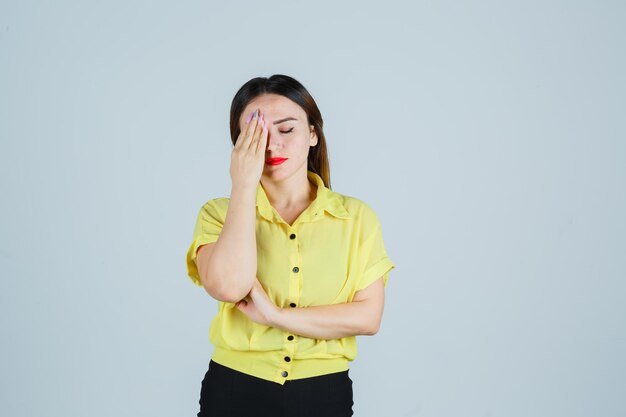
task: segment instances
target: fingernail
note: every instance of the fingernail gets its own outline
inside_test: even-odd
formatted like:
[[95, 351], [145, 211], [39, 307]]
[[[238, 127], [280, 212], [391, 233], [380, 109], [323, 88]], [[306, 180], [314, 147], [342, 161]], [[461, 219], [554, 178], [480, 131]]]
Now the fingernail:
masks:
[[256, 119], [258, 116], [259, 111], [258, 109], [256, 110], [255, 111], [253, 115], [253, 119]]
[[249, 123], [253, 117], [254, 113], [253, 112], [251, 113], [250, 114], [246, 120], [246, 123]]

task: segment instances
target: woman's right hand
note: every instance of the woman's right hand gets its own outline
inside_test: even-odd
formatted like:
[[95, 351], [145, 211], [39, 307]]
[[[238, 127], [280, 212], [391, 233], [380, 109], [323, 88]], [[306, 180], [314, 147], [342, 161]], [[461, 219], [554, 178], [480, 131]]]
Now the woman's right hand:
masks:
[[262, 175], [265, 162], [265, 156], [267, 143], [268, 131], [263, 117], [260, 113], [260, 109], [257, 109], [253, 114], [247, 117], [245, 127], [241, 130], [232, 152], [231, 157], [230, 175], [233, 183], [233, 188], [241, 188], [251, 187], [256, 189]]

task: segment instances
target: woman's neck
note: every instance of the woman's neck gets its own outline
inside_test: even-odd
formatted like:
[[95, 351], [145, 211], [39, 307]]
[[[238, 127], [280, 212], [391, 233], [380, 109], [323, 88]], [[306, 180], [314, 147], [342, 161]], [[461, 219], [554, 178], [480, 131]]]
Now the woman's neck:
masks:
[[261, 181], [266, 194], [271, 205], [277, 209], [286, 209], [307, 206], [315, 199], [317, 192], [316, 187], [309, 181], [305, 170], [305, 176], [297, 173], [282, 181], [278, 182], [267, 180]]

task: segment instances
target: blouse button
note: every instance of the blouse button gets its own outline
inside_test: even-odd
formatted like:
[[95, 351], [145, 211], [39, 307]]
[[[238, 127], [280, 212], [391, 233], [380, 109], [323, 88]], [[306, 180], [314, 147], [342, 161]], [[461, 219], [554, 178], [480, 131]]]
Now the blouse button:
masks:
[[290, 307], [293, 307], [291, 308], [296, 307], [296, 304], [292, 302], [291, 304], [290, 302]]
[[291, 341], [295, 338], [294, 337], [293, 335], [289, 335], [287, 339], [290, 341]]
[[287, 362], [290, 362], [291, 360], [291, 358], [287, 356], [285, 358], [284, 356], [284, 360]]
[[288, 372], [286, 371], [284, 371], [280, 374], [284, 377], [287, 377], [288, 376]]
[[292, 271], [295, 273], [299, 272], [299, 268], [297, 266], [293, 268]]
[[296, 235], [292, 233], [289, 237], [291, 238], [289, 239], [293, 239], [291, 240], [295, 239]]

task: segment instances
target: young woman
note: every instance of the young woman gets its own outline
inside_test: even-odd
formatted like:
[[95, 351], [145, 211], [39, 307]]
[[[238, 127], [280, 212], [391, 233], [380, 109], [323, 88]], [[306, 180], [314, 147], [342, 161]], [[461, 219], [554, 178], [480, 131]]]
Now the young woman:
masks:
[[252, 78], [240, 88], [233, 99], [230, 112], [230, 128], [233, 147], [230, 168], [232, 191], [229, 197], [210, 199], [200, 210], [186, 259], [188, 275], [196, 285], [203, 286], [209, 295], [218, 301], [218, 311], [210, 326], [209, 337], [215, 348], [201, 387], [199, 417], [238, 416], [342, 417], [353, 415], [353, 391], [348, 365], [357, 355], [356, 335], [376, 335], [381, 322], [388, 272], [396, 266], [387, 256], [378, 219], [373, 210], [362, 200], [331, 191], [329, 164], [321, 114], [312, 96], [297, 80], [285, 75]]

